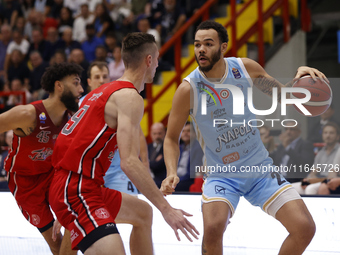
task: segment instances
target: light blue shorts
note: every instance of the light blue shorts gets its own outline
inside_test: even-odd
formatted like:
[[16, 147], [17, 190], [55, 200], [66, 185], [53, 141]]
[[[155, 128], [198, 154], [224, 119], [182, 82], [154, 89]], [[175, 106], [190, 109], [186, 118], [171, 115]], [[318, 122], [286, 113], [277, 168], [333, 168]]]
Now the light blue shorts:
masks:
[[252, 205], [261, 207], [267, 213], [268, 208], [277, 197], [285, 191], [293, 187], [280, 173], [275, 172], [262, 174], [260, 178], [225, 178], [209, 176], [205, 181], [203, 186], [202, 203], [207, 203], [217, 201], [221, 201], [226, 202], [229, 206], [233, 216], [241, 196], [244, 196]]
[[105, 184], [104, 185], [109, 188], [112, 189], [132, 195], [138, 195], [138, 191], [136, 187], [135, 186], [121, 169], [119, 166], [110, 166], [104, 177]]

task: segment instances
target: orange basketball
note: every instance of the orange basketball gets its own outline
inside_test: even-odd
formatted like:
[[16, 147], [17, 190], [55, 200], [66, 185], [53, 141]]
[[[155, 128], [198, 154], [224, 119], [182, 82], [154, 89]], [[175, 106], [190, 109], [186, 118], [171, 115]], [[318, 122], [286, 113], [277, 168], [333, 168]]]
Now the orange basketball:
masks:
[[[332, 92], [331, 88], [327, 82], [322, 79], [318, 78], [315, 80], [308, 75], [302, 77], [293, 84], [293, 87], [298, 88], [303, 88], [308, 90], [311, 94], [311, 99], [307, 102], [302, 105], [313, 115], [307, 115], [314, 117], [320, 115], [326, 111], [329, 107], [332, 101]], [[291, 93], [292, 98], [304, 98], [306, 94], [294, 92], [296, 93]], [[304, 115], [295, 105], [294, 106], [300, 113]]]

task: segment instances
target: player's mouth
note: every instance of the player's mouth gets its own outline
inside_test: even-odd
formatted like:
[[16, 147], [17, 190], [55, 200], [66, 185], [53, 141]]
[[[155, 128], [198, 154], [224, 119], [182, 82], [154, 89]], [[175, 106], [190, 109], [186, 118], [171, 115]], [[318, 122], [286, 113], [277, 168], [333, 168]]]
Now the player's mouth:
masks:
[[204, 56], [200, 56], [199, 59], [199, 63], [207, 63], [208, 62], [208, 58], [207, 58]]

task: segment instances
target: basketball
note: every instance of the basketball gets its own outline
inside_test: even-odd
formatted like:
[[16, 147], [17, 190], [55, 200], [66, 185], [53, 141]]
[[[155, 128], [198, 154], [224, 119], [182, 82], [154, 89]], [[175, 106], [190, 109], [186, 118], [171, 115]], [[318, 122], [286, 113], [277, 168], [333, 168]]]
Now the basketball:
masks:
[[[303, 88], [308, 90], [311, 94], [311, 99], [307, 102], [302, 105], [312, 114], [307, 116], [314, 117], [320, 115], [326, 111], [329, 107], [332, 101], [332, 92], [331, 88], [327, 82], [322, 79], [318, 78], [315, 81], [311, 76], [307, 75], [302, 77], [293, 84], [293, 88]], [[304, 98], [306, 94], [296, 92], [291, 94], [291, 98]], [[295, 104], [294, 106], [298, 112], [304, 115]]]

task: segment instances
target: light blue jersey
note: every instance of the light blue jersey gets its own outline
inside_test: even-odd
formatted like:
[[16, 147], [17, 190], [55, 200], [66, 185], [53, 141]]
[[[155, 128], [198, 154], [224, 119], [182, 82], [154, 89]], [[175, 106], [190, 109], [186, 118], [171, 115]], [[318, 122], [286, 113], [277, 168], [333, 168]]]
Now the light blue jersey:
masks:
[[[240, 195], [245, 196], [248, 201], [255, 205], [261, 206], [265, 211], [269, 205], [270, 200], [292, 186], [278, 173], [273, 173], [272, 160], [262, 142], [257, 128], [256, 117], [248, 108], [248, 89], [254, 85], [241, 59], [237, 58], [225, 58], [227, 68], [222, 79], [217, 82], [210, 81], [197, 67], [191, 74], [184, 79], [190, 83], [193, 90], [193, 108], [191, 114], [198, 139], [200, 143], [205, 156], [203, 172], [209, 172], [204, 186], [203, 197], [203, 202], [220, 201], [227, 202], [233, 212], [237, 205]], [[233, 100], [237, 100], [239, 109], [235, 109]], [[236, 114], [234, 110], [242, 110], [244, 114]]]
[[118, 148], [115, 152], [114, 156], [113, 156], [111, 164], [104, 177], [105, 184], [104, 185], [109, 188], [113, 189], [132, 195], [136, 195], [138, 194], [138, 190], [122, 170], [120, 166], [120, 157]]

